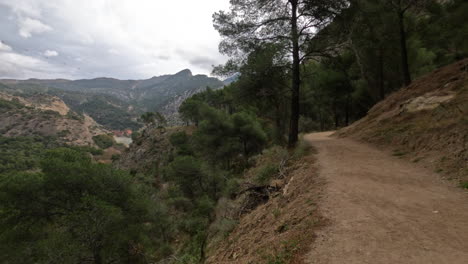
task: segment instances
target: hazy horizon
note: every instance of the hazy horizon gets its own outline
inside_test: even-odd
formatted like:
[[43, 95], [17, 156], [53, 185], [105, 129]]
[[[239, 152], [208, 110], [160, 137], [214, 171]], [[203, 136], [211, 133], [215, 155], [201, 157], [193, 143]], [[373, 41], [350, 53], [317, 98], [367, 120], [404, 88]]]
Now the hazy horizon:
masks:
[[87, 78], [6, 78], [0, 77], [0, 80], [15, 80], [19, 81], [38, 80], [62, 80], [73, 81], [82, 80], [103, 79], [114, 79], [122, 81], [136, 81], [147, 80], [155, 77], [159, 77], [167, 75], [174, 75], [181, 72], [186, 70], [190, 70], [191, 71], [193, 76], [199, 75], [203, 75], [207, 76], [211, 78], [216, 78], [222, 81], [226, 78], [221, 78], [217, 76], [212, 76], [211, 74], [201, 73], [196, 73], [192, 71], [193, 70], [186, 68], [188, 69], [183, 69], [176, 71], [172, 73], [165, 73], [157, 75], [147, 77], [147, 78], [128, 79], [116, 77], [106, 76], [99, 76]]
[[140, 80], [167, 74], [174, 74], [185, 69], [190, 69], [194, 75], [200, 74], [209, 75], [213, 66], [222, 63], [227, 59], [218, 52], [219, 35], [212, 26], [212, 14], [221, 9], [228, 9], [228, 0], [207, 0], [200, 2], [184, 0], [173, 3], [148, 0], [142, 0], [136, 3], [130, 0], [117, 0], [113, 1], [99, 0], [69, 1], [0, 0], [0, 79], [90, 79], [103, 77], [124, 80]]

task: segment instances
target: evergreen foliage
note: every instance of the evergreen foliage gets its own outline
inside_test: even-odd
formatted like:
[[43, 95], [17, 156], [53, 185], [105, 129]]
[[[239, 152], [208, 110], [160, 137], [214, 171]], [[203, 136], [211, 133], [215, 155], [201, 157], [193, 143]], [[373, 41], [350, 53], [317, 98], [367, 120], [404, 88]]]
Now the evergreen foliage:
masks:
[[[217, 202], [223, 197], [230, 198], [239, 191], [239, 180], [245, 170], [251, 168], [258, 154], [275, 157], [257, 166], [253, 174], [255, 184], [266, 185], [283, 171], [278, 161], [295, 160], [309, 152], [311, 146], [301, 145], [289, 152], [280, 146], [295, 145], [298, 133], [339, 128], [363, 117], [374, 104], [419, 76], [468, 55], [468, 25], [465, 20], [468, 4], [464, 0], [438, 1], [349, 0], [345, 1], [268, 0], [262, 1], [240, 0], [231, 2], [231, 11], [214, 14], [215, 27], [222, 35], [221, 51], [232, 58], [226, 64], [215, 68], [214, 73], [223, 75], [238, 73], [236, 81], [219, 90], [208, 89], [185, 100], [178, 111], [188, 127], [182, 132], [167, 134], [171, 143], [164, 160], [155, 165], [159, 169], [146, 173], [151, 176], [119, 170], [93, 161], [90, 154], [97, 155], [115, 143], [110, 135], [102, 135], [92, 138], [101, 149], [85, 147], [59, 147], [52, 138], [0, 138], [0, 256], [5, 263], [154, 263], [172, 254], [176, 255], [179, 263], [203, 263]], [[102, 122], [121, 114], [96, 100], [91, 100], [80, 107], [96, 109], [92, 117]], [[159, 112], [145, 112], [140, 119], [150, 128], [165, 127], [167, 121]], [[24, 108], [19, 102], [0, 100], [0, 110]], [[127, 114], [121, 123], [108, 123], [114, 127], [137, 127]], [[168, 98], [150, 99], [142, 103], [151, 110]], [[149, 129], [132, 135], [137, 145], [153, 130]], [[193, 76], [185, 70], [172, 78], [179, 79]], [[172, 84], [165, 86], [164, 90], [185, 90]], [[167, 130], [159, 129], [162, 135]]]
[[[93, 163], [88, 155], [82, 152], [65, 148], [46, 151], [40, 163], [41, 172], [26, 172], [0, 175], [0, 197], [3, 202], [0, 206], [1, 221], [0, 252], [2, 259], [8, 263], [76, 263], [85, 261], [95, 263], [121, 263], [129, 260], [133, 263], [144, 263], [154, 247], [163, 243], [160, 239], [168, 222], [163, 217], [161, 209], [152, 205], [149, 188], [135, 182], [128, 173], [114, 169], [107, 165]], [[148, 233], [159, 234], [159, 236], [149, 237]]]
[[93, 136], [93, 138], [92, 138], [94, 142], [98, 147], [102, 149], [106, 149], [113, 146], [115, 142], [112, 136], [104, 134], [101, 135]]

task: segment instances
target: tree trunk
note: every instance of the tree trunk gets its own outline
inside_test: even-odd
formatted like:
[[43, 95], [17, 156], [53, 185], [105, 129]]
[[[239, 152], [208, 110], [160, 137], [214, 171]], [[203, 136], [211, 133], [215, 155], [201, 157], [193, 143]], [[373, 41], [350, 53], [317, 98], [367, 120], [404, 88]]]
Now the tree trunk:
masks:
[[345, 114], [345, 126], [348, 126], [349, 124], [350, 106], [350, 93], [348, 92], [346, 97]]
[[205, 262], [206, 257], [205, 253], [205, 249], [207, 240], [207, 236], [204, 236], [202, 243], [200, 246], [200, 257], [199, 262], [200, 264]]
[[379, 86], [380, 98], [381, 100], [385, 99], [385, 93], [384, 80], [384, 76], [383, 57], [383, 49], [381, 45], [380, 44], [379, 48], [378, 67], [379, 74], [378, 72], [379, 80]]
[[334, 111], [334, 121], [335, 129], [337, 130], [339, 126], [339, 117], [338, 108], [338, 104], [335, 99], [333, 109], [334, 107], [333, 113]]
[[276, 133], [275, 137], [278, 143], [282, 145], [284, 144], [284, 133], [283, 126], [281, 120], [281, 110], [278, 104], [276, 104], [275, 117]]
[[241, 140], [243, 141], [244, 157], [245, 166], [247, 167], [248, 165], [248, 156], [249, 152], [247, 146], [247, 141], [245, 140]]
[[320, 130], [323, 131], [325, 130], [324, 125], [324, 123], [322, 111], [321, 106], [319, 109], [319, 114], [320, 126]]
[[95, 249], [93, 253], [94, 264], [102, 264], [103, 262], [101, 254], [100, 249]]
[[299, 101], [300, 83], [300, 58], [299, 41], [299, 37], [297, 25], [297, 19], [298, 0], [291, 0], [292, 12], [292, 16], [291, 21], [292, 31], [291, 33], [293, 49], [292, 82], [291, 110], [290, 124], [288, 145], [291, 147], [295, 146], [298, 140], [299, 126], [299, 117], [300, 113], [299, 110], [300, 99]]
[[411, 83], [411, 77], [409, 69], [408, 57], [406, 41], [406, 34], [404, 22], [404, 12], [399, 11], [398, 15], [400, 34], [400, 38], [401, 58], [401, 62], [403, 77], [403, 81], [406, 87], [407, 86]]

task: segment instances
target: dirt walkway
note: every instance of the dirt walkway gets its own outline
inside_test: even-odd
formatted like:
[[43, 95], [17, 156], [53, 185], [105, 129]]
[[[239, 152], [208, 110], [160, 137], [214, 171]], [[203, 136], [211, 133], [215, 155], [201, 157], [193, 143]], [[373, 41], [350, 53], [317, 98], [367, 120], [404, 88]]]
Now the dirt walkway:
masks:
[[318, 150], [318, 161], [320, 168], [320, 173], [328, 182], [323, 200], [322, 209], [323, 215], [331, 220], [331, 224], [319, 233], [314, 246], [306, 257], [308, 263], [316, 264], [387, 263], [424, 263], [451, 264], [468, 263], [468, 196], [460, 188], [450, 187], [439, 179], [438, 175], [363, 144], [346, 139], [329, 138], [330, 133], [318, 133], [305, 136]]

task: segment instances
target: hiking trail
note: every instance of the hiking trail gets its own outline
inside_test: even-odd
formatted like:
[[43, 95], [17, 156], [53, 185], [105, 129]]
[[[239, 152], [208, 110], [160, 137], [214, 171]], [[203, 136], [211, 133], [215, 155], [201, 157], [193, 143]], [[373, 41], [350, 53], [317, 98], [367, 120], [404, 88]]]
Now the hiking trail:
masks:
[[318, 232], [318, 236], [306, 258], [306, 263], [315, 264], [392, 263], [429, 263], [446, 264], [468, 263], [468, 197], [462, 189], [448, 184], [435, 173], [370, 146], [353, 140], [330, 137], [332, 132], [308, 134], [304, 137], [318, 150], [317, 159], [320, 174], [326, 182], [321, 209], [323, 215], [330, 220], [330, 225]]

